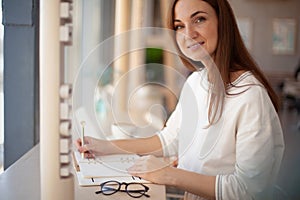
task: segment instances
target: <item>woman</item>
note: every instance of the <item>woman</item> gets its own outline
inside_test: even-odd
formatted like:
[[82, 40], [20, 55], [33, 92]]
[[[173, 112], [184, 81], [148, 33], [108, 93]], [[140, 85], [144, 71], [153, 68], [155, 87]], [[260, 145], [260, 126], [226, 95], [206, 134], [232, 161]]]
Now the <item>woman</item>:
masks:
[[[155, 183], [175, 186], [186, 191], [184, 199], [203, 199], [207, 198], [226, 199], [268, 199], [277, 174], [279, 170], [284, 148], [282, 131], [277, 113], [278, 109], [278, 101], [275, 93], [247, 51], [240, 36], [232, 10], [227, 0], [178, 0], [173, 2], [169, 15], [169, 27], [175, 31], [175, 38], [183, 61], [188, 68], [192, 68], [200, 62], [203, 67], [192, 73], [187, 80], [184, 86], [177, 106], [163, 130], [149, 138], [108, 142], [87, 137], [85, 138], [87, 145], [82, 147], [79, 139], [76, 144], [80, 152], [89, 152], [88, 155], [94, 154], [98, 155], [102, 154], [132, 152], [145, 155], [128, 170], [132, 175], [136, 175]], [[156, 157], [161, 156], [178, 156], [178, 168], [168, 165]]]

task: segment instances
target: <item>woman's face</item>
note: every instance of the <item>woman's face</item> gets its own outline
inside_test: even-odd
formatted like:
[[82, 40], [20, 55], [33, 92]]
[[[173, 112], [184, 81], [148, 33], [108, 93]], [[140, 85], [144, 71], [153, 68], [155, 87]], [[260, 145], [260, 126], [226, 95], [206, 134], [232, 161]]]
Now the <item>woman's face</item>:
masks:
[[204, 1], [200, 0], [180, 0], [176, 3], [174, 13], [175, 13], [174, 20], [174, 25], [176, 33], [176, 40], [180, 49], [184, 55], [191, 59], [195, 61], [203, 61], [203, 58], [207, 56], [207, 54], [213, 58], [217, 46], [218, 40], [218, 21], [216, 13], [214, 9], [209, 4]]

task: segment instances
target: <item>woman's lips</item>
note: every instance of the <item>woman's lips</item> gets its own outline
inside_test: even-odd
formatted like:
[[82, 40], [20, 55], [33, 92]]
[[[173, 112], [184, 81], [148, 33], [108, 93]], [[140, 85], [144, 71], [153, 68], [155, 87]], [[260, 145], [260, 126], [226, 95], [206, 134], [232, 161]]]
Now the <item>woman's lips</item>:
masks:
[[201, 46], [202, 44], [203, 46], [204, 42], [199, 42], [188, 46], [188, 49], [195, 50], [199, 49]]

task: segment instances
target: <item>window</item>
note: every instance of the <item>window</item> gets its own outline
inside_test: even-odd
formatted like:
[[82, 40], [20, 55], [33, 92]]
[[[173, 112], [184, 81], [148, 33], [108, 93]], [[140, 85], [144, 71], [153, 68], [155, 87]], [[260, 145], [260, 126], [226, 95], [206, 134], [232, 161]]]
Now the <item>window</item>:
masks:
[[[3, 101], [3, 62], [3, 26], [1, 22], [0, 29], [0, 173], [4, 172], [3, 171], [3, 164], [4, 142], [4, 111], [3, 106], [4, 108]], [[2, 23], [2, 8], [0, 11], [0, 20]], [[1, 0], [0, 1], [2, 2]]]

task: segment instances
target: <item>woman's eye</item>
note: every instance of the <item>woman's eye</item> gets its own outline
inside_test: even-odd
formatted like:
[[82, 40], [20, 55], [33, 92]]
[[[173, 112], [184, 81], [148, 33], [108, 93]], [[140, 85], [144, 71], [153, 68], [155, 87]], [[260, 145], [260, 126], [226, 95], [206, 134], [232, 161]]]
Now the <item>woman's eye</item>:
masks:
[[180, 25], [176, 25], [175, 27], [174, 25], [174, 30], [176, 31], [182, 29], [184, 27]]
[[199, 17], [196, 19], [196, 23], [200, 23], [205, 21], [207, 19], [203, 17]]

